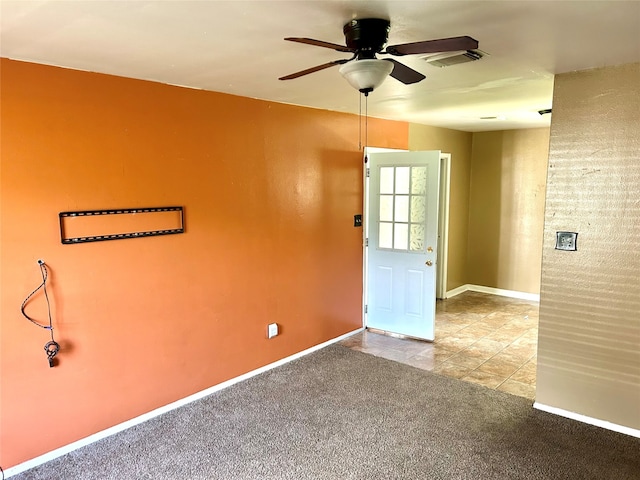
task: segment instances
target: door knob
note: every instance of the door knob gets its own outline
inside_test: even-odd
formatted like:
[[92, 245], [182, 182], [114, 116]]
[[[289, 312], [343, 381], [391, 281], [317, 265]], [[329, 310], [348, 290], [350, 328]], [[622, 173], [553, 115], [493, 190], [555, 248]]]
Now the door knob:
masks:
[[430, 266], [434, 265], [433, 264], [431, 260], [427, 260], [425, 263], [425, 265]]

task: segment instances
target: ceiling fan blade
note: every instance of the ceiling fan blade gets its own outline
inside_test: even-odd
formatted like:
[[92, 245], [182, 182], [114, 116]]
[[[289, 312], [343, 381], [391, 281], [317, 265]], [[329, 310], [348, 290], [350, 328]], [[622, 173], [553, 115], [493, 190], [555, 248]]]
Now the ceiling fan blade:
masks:
[[344, 59], [340, 59], [342, 60], [337, 60], [313, 67], [279, 78], [279, 80], [286, 80], [293, 79], [312, 73], [337, 65], [343, 64], [348, 62], [350, 60]]
[[390, 76], [401, 82], [405, 84], [411, 84], [419, 82], [427, 77], [423, 74], [395, 60], [391, 59], [385, 59], [383, 60], [391, 62], [394, 66]]
[[469, 50], [477, 49], [479, 44], [478, 41], [468, 36], [455, 37], [395, 45], [387, 47], [385, 53], [398, 56], [413, 54], [422, 54]]
[[341, 45], [323, 41], [308, 38], [292, 37], [288, 37], [283, 40], [296, 42], [311, 45], [323, 47], [332, 49], [341, 52], [354, 52], [354, 49]]

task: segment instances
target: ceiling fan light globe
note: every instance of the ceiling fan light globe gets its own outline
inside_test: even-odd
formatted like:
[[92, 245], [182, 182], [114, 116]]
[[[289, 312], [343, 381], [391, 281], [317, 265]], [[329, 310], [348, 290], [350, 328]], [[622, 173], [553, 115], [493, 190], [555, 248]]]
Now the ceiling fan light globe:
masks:
[[392, 63], [384, 60], [376, 59], [365, 59], [349, 62], [341, 66], [339, 70], [341, 75], [348, 81], [351, 86], [360, 91], [370, 92], [380, 86], [389, 75], [395, 66]]

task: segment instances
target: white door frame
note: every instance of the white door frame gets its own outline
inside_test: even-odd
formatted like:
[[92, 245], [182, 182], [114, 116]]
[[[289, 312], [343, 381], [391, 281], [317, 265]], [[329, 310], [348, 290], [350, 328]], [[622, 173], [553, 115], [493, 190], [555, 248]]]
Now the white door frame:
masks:
[[448, 243], [449, 221], [450, 182], [451, 154], [447, 153], [441, 153], [439, 201], [438, 224], [438, 255], [437, 260], [436, 295], [436, 299], [445, 299], [447, 291]]
[[[447, 285], [448, 245], [449, 215], [451, 153], [441, 153], [439, 213], [438, 211], [438, 250], [436, 282], [436, 299], [446, 299]], [[368, 300], [367, 296], [368, 290], [367, 276], [368, 262], [368, 251], [367, 238], [368, 234], [369, 190], [369, 185], [367, 173], [368, 162], [365, 162], [363, 170], [363, 190], [364, 194], [363, 203], [363, 296], [362, 301], [363, 327], [367, 327], [367, 310]], [[363, 161], [370, 153], [399, 152], [408, 152], [408, 150], [371, 147], [364, 147]]]

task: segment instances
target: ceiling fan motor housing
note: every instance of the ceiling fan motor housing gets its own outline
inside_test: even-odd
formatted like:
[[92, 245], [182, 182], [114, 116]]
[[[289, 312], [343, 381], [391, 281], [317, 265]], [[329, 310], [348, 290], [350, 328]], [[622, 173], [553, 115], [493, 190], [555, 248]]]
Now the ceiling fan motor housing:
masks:
[[305, 37], [287, 37], [285, 40], [331, 49], [340, 52], [353, 54], [352, 58], [335, 60], [282, 77], [279, 80], [287, 80], [296, 78], [341, 64], [340, 72], [352, 85], [363, 93], [371, 91], [389, 75], [404, 84], [409, 85], [422, 81], [425, 75], [393, 59], [377, 59], [376, 54], [388, 54], [396, 56], [462, 51], [467, 51], [467, 55], [480, 55], [470, 51], [478, 48], [478, 42], [470, 36], [464, 36], [420, 41], [388, 46], [386, 45], [390, 28], [390, 20], [375, 18], [366, 18], [362, 19], [353, 19], [343, 26], [346, 46]]
[[370, 18], [364, 19], [354, 19], [344, 25], [343, 30], [347, 46], [357, 52], [359, 59], [371, 59], [375, 58], [375, 54], [382, 51], [388, 40], [388, 36], [390, 29], [390, 24], [389, 20]]

